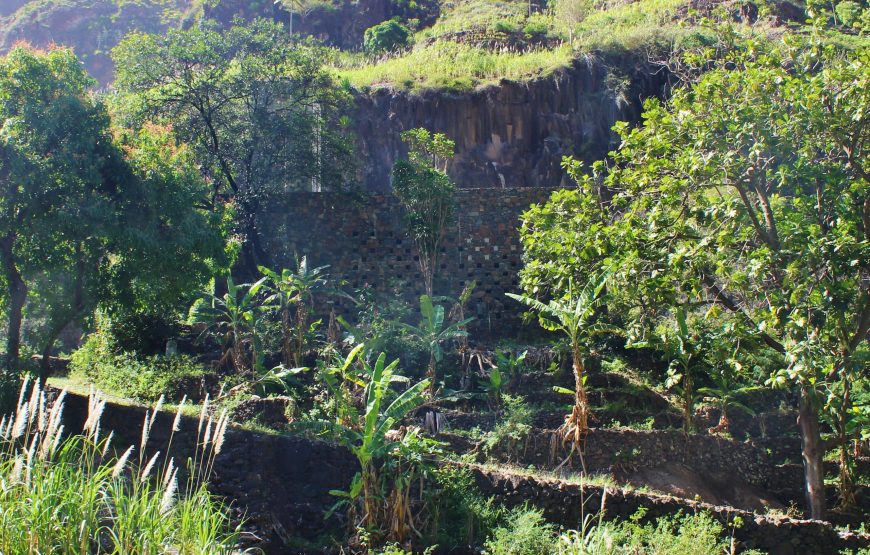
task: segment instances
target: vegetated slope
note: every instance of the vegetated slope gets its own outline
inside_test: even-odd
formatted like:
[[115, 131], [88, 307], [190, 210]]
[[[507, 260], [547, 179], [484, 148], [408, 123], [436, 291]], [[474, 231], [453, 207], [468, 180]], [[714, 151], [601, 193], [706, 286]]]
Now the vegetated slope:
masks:
[[[129, 32], [161, 33], [171, 27], [186, 27], [203, 18], [213, 19], [227, 26], [237, 17], [247, 19], [264, 17], [290, 24], [290, 12], [271, 0], [254, 1], [246, 0], [86, 0], [4, 0], [0, 5], [0, 54], [6, 53], [16, 42], [25, 41], [40, 47], [56, 44], [72, 47], [85, 64], [89, 72], [103, 85], [111, 83], [114, 74], [109, 52]], [[438, 4], [434, 0], [415, 2], [411, 8], [407, 2], [392, 0], [335, 0], [308, 3], [308, 8], [294, 15], [294, 31], [321, 39], [327, 44], [341, 48], [354, 48], [360, 45], [366, 28], [391, 18], [414, 19], [424, 25], [431, 23], [437, 13]]]
[[190, 17], [200, 4], [195, 0], [33, 0], [29, 1], [13, 0], [10, 6], [4, 5], [0, 19], [0, 54], [4, 53], [20, 40], [41, 47], [56, 44], [72, 47], [87, 68], [88, 72], [104, 85], [113, 79], [113, 67], [109, 52], [122, 38], [132, 31], [159, 33], [173, 26], [177, 26]]

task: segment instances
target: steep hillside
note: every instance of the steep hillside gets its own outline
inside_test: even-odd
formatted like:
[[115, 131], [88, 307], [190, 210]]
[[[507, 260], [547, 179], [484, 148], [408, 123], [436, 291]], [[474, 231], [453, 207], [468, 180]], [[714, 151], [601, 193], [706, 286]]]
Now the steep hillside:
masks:
[[12, 0], [11, 6], [4, 2], [0, 20], [0, 53], [5, 52], [18, 41], [25, 41], [40, 47], [54, 43], [73, 47], [76, 53], [83, 61], [88, 71], [104, 86], [113, 79], [113, 70], [110, 51], [125, 35], [132, 31], [159, 33], [172, 26], [179, 26], [196, 10], [198, 2], [194, 0], [34, 0], [30, 1]]

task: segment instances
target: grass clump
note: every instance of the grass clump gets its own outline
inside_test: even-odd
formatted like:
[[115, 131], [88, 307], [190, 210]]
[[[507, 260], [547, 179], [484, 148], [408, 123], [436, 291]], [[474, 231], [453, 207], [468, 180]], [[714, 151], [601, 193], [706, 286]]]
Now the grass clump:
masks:
[[[89, 555], [124, 553], [176, 554], [180, 555], [231, 554], [237, 541], [240, 529], [231, 527], [228, 513], [205, 489], [214, 460], [221, 448], [227, 418], [204, 422], [197, 439], [199, 449], [188, 465], [189, 478], [180, 484], [179, 470], [171, 459], [161, 458], [159, 452], [145, 458], [146, 448], [156, 412], [147, 412], [140, 445], [128, 447], [119, 458], [113, 455], [112, 436], [102, 433], [99, 422], [106, 403], [93, 395], [89, 399], [89, 414], [81, 434], [65, 438], [62, 420], [64, 391], [52, 404], [37, 384], [29, 388], [25, 381], [14, 413], [0, 421], [0, 553], [21, 554], [54, 553]], [[180, 416], [176, 416], [172, 431], [180, 429]]]

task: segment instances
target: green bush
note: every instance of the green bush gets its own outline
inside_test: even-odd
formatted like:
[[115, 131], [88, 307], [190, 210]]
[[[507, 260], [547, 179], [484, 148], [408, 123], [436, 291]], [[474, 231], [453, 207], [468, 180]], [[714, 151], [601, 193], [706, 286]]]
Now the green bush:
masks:
[[513, 510], [507, 519], [507, 524], [494, 530], [492, 535], [485, 544], [484, 551], [485, 555], [537, 555], [553, 553], [555, 545], [555, 529], [553, 525], [546, 522], [540, 510], [524, 508]]
[[530, 19], [523, 28], [524, 34], [529, 37], [541, 35], [546, 35], [549, 31], [549, 25], [546, 20], [538, 19]]
[[862, 14], [865, 10], [859, 3], [852, 0], [845, 0], [838, 3], [835, 8], [835, 13], [841, 24], [847, 26], [856, 26], [862, 18]]
[[496, 32], [508, 34], [512, 34], [517, 32], [517, 26], [513, 22], [506, 20], [502, 20], [494, 22], [493, 29]]
[[179, 389], [188, 380], [201, 378], [205, 373], [204, 367], [188, 355], [174, 355], [170, 356], [156, 355], [141, 357], [132, 352], [114, 352], [105, 337], [100, 334], [92, 334], [81, 348], [72, 354], [70, 366], [72, 375], [85, 380], [106, 392], [143, 401], [155, 401], [162, 395], [171, 400], [178, 400], [181, 396]]
[[407, 46], [411, 35], [410, 29], [394, 19], [392, 19], [373, 26], [365, 30], [364, 35], [364, 47], [365, 51], [370, 53], [391, 52], [399, 50]]
[[505, 394], [502, 397], [503, 405], [502, 420], [492, 431], [487, 434], [484, 440], [484, 451], [489, 452], [497, 448], [505, 449], [509, 452], [513, 451], [519, 443], [524, 442], [531, 430], [531, 425], [534, 412], [525, 402], [522, 396]]
[[437, 545], [447, 553], [453, 548], [471, 545], [479, 545], [505, 518], [507, 512], [504, 508], [493, 503], [492, 499], [485, 498], [476, 487], [472, 473], [466, 468], [445, 465], [435, 470], [433, 474], [434, 487], [428, 489], [426, 503], [429, 510], [428, 528], [423, 531], [425, 545]]
[[729, 552], [723, 539], [724, 529], [720, 523], [707, 513], [691, 515], [678, 514], [672, 517], [662, 518], [653, 523], [642, 525], [636, 523], [644, 516], [641, 510], [630, 522], [614, 523], [600, 522], [581, 531], [570, 531], [560, 537], [557, 546], [559, 555], [620, 555], [624, 553], [630, 553], [634, 555], [706, 555]]

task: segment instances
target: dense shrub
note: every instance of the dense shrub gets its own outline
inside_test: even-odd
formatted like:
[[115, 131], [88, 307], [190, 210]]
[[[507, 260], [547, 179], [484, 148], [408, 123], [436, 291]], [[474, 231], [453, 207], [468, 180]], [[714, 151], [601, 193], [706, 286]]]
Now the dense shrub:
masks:
[[81, 378], [107, 392], [143, 401], [155, 401], [162, 395], [176, 401], [182, 397], [181, 387], [193, 379], [200, 379], [205, 373], [205, 369], [190, 356], [182, 355], [154, 355], [143, 357], [134, 352], [117, 352], [111, 348], [107, 338], [101, 334], [92, 334], [81, 348], [72, 355], [70, 367], [73, 375]]
[[563, 555], [618, 555], [626, 553], [637, 555], [706, 555], [731, 553], [723, 539], [724, 528], [707, 513], [688, 515], [681, 514], [671, 517], [662, 518], [653, 523], [641, 525], [636, 522], [643, 518], [643, 512], [638, 512], [630, 521], [615, 523], [600, 522], [581, 531], [570, 531], [562, 535], [558, 541], [558, 554]]
[[492, 535], [485, 545], [484, 554], [489, 555], [537, 555], [554, 552], [554, 545], [555, 527], [545, 521], [541, 511], [533, 509], [516, 509], [510, 514], [506, 524], [495, 529]]
[[398, 21], [392, 19], [373, 26], [365, 30], [364, 35], [364, 49], [369, 53], [392, 52], [403, 48], [408, 45], [411, 34], [410, 30]]

